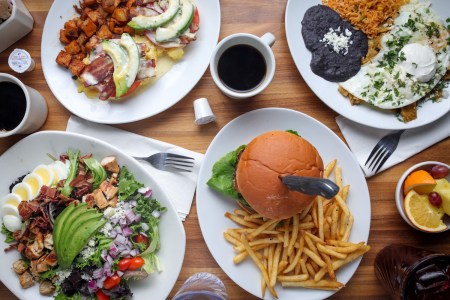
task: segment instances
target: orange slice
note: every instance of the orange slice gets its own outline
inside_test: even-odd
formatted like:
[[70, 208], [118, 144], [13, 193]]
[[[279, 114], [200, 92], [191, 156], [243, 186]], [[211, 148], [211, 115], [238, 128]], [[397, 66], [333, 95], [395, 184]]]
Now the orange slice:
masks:
[[405, 180], [403, 190], [405, 195], [413, 189], [420, 194], [426, 194], [431, 193], [436, 185], [436, 181], [427, 171], [423, 170], [413, 171]]
[[427, 195], [421, 195], [417, 193], [413, 190], [412, 190], [406, 195], [404, 205], [406, 214], [411, 222], [417, 227], [422, 230], [429, 232], [438, 232], [443, 231], [447, 229], [447, 225], [444, 224], [442, 220], [444, 213], [443, 209], [433, 206], [429, 201]]

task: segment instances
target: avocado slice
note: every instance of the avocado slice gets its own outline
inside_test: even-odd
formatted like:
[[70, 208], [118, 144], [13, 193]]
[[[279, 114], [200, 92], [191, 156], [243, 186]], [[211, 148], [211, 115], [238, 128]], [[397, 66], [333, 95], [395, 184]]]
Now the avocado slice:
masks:
[[140, 15], [133, 18], [127, 25], [131, 27], [136, 30], [154, 29], [163, 25], [171, 21], [177, 14], [180, 8], [180, 0], [169, 0], [168, 8], [165, 12], [159, 15], [150, 17], [148, 16], [144, 16]]
[[55, 245], [59, 245], [59, 242], [62, 236], [61, 235], [62, 229], [66, 223], [65, 220], [70, 216], [72, 212], [75, 208], [75, 205], [72, 203], [63, 210], [58, 216], [55, 221], [53, 232], [53, 239], [55, 247], [56, 248], [58, 247]]
[[134, 40], [127, 32], [121, 35], [120, 44], [115, 43], [108, 40], [103, 40], [102, 43], [103, 50], [112, 58], [114, 66], [113, 78], [116, 88], [116, 98], [118, 98], [125, 94], [134, 82], [138, 72], [140, 56], [138, 48]]
[[170, 23], [165, 27], [158, 27], [155, 34], [155, 38], [157, 42], [165, 42], [176, 38], [186, 31], [192, 23], [194, 15], [195, 10], [195, 6], [187, 0], [182, 0], [181, 17], [177, 18]]
[[95, 218], [86, 221], [79, 226], [76, 231], [71, 234], [71, 239], [65, 244], [63, 248], [62, 255], [58, 255], [58, 263], [60, 267], [64, 269], [70, 267], [72, 263], [75, 258], [81, 251], [84, 248], [88, 241], [98, 229], [104, 226], [107, 220], [102, 218], [101, 219]]

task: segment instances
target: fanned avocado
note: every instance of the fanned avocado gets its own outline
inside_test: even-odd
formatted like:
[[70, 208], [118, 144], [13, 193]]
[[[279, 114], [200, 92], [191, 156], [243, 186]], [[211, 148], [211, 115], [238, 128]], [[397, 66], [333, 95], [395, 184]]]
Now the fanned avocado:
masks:
[[61, 212], [58, 216], [55, 221], [53, 232], [53, 240], [55, 247], [59, 244], [59, 241], [61, 237], [61, 232], [66, 220], [71, 214], [74, 209], [75, 209], [75, 205], [72, 203]]
[[85, 202], [76, 206], [72, 204], [63, 211], [58, 217], [55, 223], [54, 233], [54, 245], [59, 266], [64, 269], [69, 268], [75, 258], [85, 246], [94, 233], [106, 223], [106, 219], [102, 218], [103, 215], [95, 209], [89, 209]]
[[112, 58], [114, 66], [113, 78], [116, 89], [116, 98], [118, 98], [125, 94], [134, 82], [136, 78], [139, 67], [140, 56], [138, 48], [132, 37], [129, 34], [125, 33], [121, 35], [120, 44], [107, 40], [102, 41], [102, 49]]
[[160, 27], [156, 29], [155, 37], [157, 42], [163, 42], [177, 38], [179, 36], [188, 29], [193, 19], [195, 10], [195, 6], [187, 0], [181, 0], [182, 6], [181, 13], [180, 17], [176, 18], [169, 23], [168, 23], [166, 27]]
[[180, 8], [180, 0], [169, 0], [168, 8], [165, 12], [156, 16], [146, 16], [140, 15], [133, 18], [127, 25], [137, 30], [154, 29], [159, 27], [171, 21], [177, 14]]

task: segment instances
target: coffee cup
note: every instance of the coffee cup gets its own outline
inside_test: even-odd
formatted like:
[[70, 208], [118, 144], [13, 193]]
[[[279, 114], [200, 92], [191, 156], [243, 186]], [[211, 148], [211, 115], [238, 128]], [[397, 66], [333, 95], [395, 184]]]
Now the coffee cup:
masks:
[[47, 103], [41, 94], [36, 90], [23, 84], [19, 79], [9, 74], [4, 73], [0, 73], [0, 138], [10, 136], [16, 134], [27, 134], [38, 130], [44, 123], [47, 117], [48, 111]]
[[274, 55], [271, 48], [275, 41], [275, 37], [272, 33], [267, 33], [260, 37], [251, 34], [243, 33], [237, 33], [224, 38], [216, 47], [212, 55], [210, 63], [210, 72], [215, 83], [224, 94], [233, 99], [244, 99], [252, 97], [263, 91], [270, 83], [274, 76], [276, 64]]

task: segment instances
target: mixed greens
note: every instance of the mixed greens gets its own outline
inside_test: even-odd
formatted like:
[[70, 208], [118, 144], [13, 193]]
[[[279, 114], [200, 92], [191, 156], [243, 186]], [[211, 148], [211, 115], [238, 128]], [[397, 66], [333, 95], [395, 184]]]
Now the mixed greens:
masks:
[[6, 242], [12, 244], [5, 251], [16, 249], [23, 257], [14, 263], [13, 268], [18, 275], [21, 286], [25, 289], [38, 283], [41, 294], [54, 297], [59, 300], [66, 299], [126, 299], [133, 296], [128, 284], [129, 280], [143, 279], [153, 272], [162, 270], [156, 254], [160, 247], [159, 224], [161, 214], [167, 210], [152, 195], [152, 190], [137, 180], [125, 166], [119, 167], [114, 157], [106, 157], [100, 162], [90, 155], [81, 156], [79, 151], [68, 150], [66, 154], [61, 155], [59, 160], [65, 163], [70, 162], [66, 177], [49, 186], [41, 185], [39, 195], [30, 201], [23, 201], [17, 206], [23, 223], [22, 229], [12, 232], [2, 224], [2, 232], [6, 237]]

